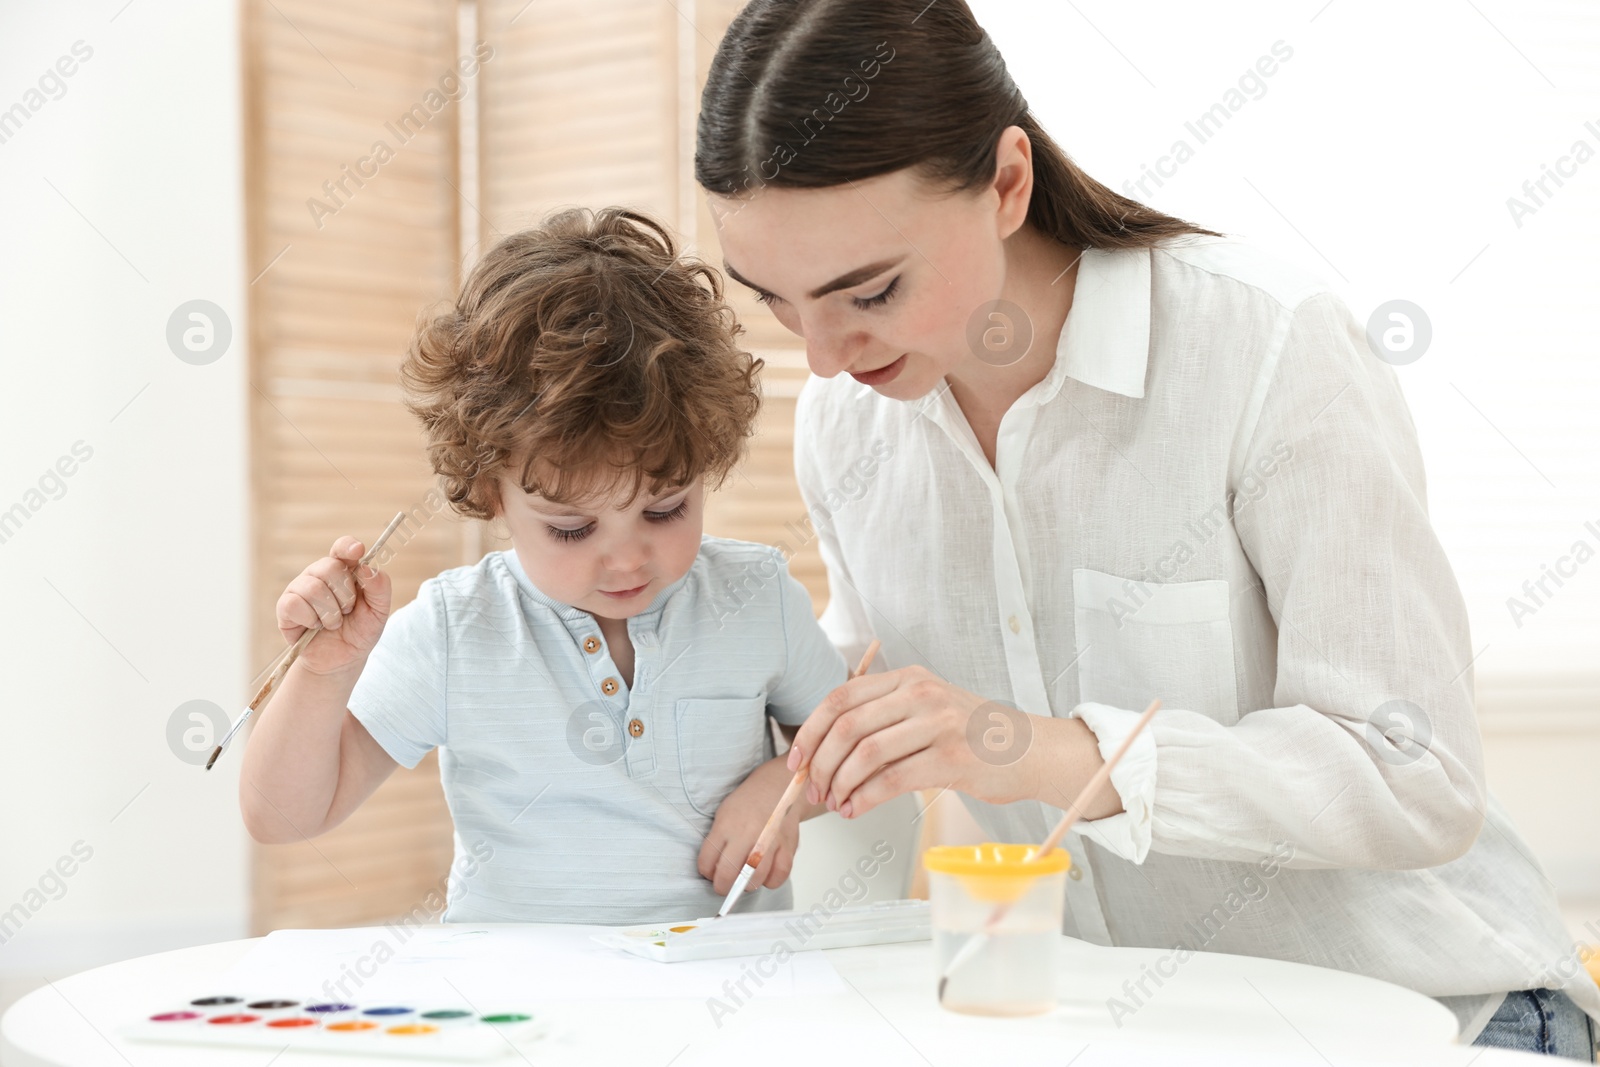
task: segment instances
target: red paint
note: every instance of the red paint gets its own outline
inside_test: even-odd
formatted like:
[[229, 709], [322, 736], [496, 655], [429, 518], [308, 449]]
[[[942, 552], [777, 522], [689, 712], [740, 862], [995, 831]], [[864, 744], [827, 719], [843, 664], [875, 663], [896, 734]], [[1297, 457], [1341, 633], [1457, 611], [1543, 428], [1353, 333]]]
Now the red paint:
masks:
[[258, 1015], [246, 1014], [231, 1014], [215, 1016], [208, 1020], [210, 1024], [219, 1025], [240, 1025], [253, 1023], [258, 1021], [262, 1018]]

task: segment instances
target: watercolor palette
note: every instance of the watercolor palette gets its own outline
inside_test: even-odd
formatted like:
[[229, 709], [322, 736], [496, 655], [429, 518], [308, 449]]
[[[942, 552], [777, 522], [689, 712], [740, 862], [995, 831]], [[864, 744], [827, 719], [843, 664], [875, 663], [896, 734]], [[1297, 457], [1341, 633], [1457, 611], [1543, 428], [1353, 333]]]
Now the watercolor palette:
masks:
[[925, 900], [893, 900], [831, 909], [820, 905], [810, 910], [751, 912], [665, 925], [631, 927], [593, 936], [596, 942], [659, 962], [674, 962], [769, 954], [781, 943], [790, 954], [804, 950], [841, 948], [931, 939], [930, 904]]
[[358, 1004], [321, 998], [300, 999], [286, 996], [250, 997], [230, 993], [206, 995], [161, 1007], [120, 1031], [128, 1039], [161, 1043], [259, 1048], [280, 1051], [288, 1047], [310, 1051], [420, 1059], [482, 1061], [523, 1054], [523, 1046], [548, 1032], [542, 1020], [527, 1010], [491, 1010], [482, 1012], [458, 1005]]

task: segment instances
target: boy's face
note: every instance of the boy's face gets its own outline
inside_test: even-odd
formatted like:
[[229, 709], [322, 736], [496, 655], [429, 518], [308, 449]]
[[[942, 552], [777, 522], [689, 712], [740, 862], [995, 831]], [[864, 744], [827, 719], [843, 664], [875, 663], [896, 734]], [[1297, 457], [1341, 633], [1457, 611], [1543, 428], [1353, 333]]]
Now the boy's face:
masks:
[[699, 550], [703, 526], [704, 486], [700, 483], [651, 495], [646, 489], [625, 507], [626, 487], [572, 504], [557, 504], [522, 489], [514, 478], [500, 476], [501, 513], [507, 523], [516, 554], [530, 580], [547, 596], [602, 618], [625, 620], [647, 609], [658, 593], [688, 572]]

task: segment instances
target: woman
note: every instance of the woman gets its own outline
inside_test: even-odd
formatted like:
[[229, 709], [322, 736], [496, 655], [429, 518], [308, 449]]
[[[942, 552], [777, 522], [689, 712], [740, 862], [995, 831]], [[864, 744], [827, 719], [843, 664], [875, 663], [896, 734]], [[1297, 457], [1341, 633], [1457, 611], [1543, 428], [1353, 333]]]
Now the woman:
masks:
[[[738, 15], [716, 53], [703, 98], [695, 165], [717, 223], [728, 270], [805, 341], [812, 378], [797, 409], [796, 467], [831, 578], [825, 626], [850, 661], [876, 636], [886, 669], [842, 687], [798, 733], [795, 760], [811, 758], [812, 795], [849, 818], [908, 790], [955, 788], [995, 840], [1040, 840], [1153, 697], [1165, 702], [1070, 837], [1067, 932], [1095, 942], [1256, 954], [1367, 973], [1434, 995], [1458, 1013], [1464, 1040], [1591, 1060], [1600, 993], [1579, 965], [1543, 873], [1484, 784], [1464, 604], [1427, 516], [1416, 435], [1392, 369], [1371, 355], [1343, 303], [1320, 283], [1241, 245], [1117, 195], [1079, 170], [1036, 122], [991, 42], [960, 0], [754, 0]], [[1120, 1021], [1154, 991], [1135, 984], [1107, 1008]], [[855, 500], [836, 489], [875, 471]]]

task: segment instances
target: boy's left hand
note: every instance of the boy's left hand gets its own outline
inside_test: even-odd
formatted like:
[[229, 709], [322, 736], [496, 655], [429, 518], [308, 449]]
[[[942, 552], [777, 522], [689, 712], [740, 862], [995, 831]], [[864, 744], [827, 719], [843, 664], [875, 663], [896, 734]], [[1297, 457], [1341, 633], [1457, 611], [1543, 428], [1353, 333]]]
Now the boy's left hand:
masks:
[[[788, 769], [784, 757], [777, 757], [758, 766], [719, 806], [710, 831], [698, 855], [698, 872], [712, 882], [716, 893], [724, 897], [732, 887], [761, 831], [793, 777], [794, 772]], [[747, 891], [758, 887], [779, 888], [789, 877], [798, 845], [800, 820], [818, 810], [801, 795], [783, 819], [773, 846], [763, 858], [747, 887]]]

